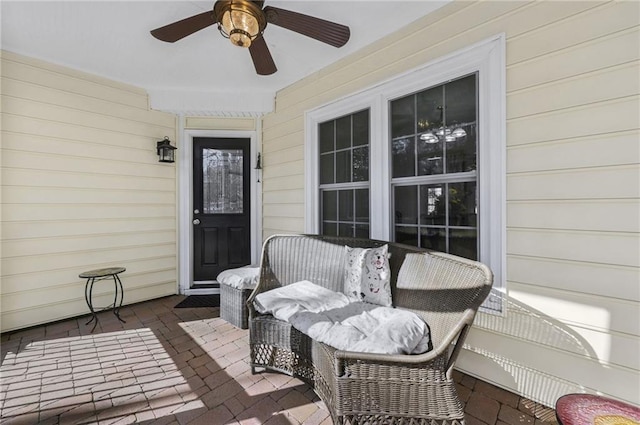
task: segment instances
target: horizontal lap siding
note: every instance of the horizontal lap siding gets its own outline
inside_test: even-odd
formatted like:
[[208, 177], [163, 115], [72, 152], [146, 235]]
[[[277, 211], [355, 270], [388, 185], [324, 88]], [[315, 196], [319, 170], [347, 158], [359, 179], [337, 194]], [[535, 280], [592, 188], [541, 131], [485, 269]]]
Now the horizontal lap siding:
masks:
[[632, 2], [455, 2], [277, 94], [276, 111], [264, 119], [264, 233], [303, 230], [304, 210], [304, 160], [299, 157], [304, 141], [304, 112], [379, 83], [405, 71], [502, 32], [506, 33], [507, 141], [507, 292], [504, 316], [480, 313], [466, 349], [457, 363], [462, 370], [551, 406], [560, 394], [573, 391], [596, 391], [636, 403], [640, 402], [640, 328], [640, 78], [640, 3]]
[[[84, 297], [84, 281], [77, 276], [83, 271], [110, 266], [123, 266], [128, 270], [121, 275], [125, 291], [125, 304], [176, 293], [176, 172], [174, 164], [158, 164], [155, 148], [156, 141], [168, 136], [175, 141], [176, 125], [174, 116], [149, 110], [147, 96], [143, 90], [10, 53], [2, 51], [2, 174], [1, 271], [2, 281], [1, 330], [6, 331], [88, 313]], [[95, 286], [94, 301], [96, 305], [107, 305], [112, 301], [113, 287], [107, 283]]]

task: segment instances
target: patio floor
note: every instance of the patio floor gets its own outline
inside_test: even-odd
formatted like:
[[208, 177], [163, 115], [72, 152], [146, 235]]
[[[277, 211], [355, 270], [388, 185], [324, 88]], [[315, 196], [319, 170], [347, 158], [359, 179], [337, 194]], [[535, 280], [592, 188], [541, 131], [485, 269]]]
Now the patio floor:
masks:
[[[114, 424], [137, 423], [162, 424], [332, 424], [328, 411], [312, 390], [300, 380], [276, 373], [251, 374], [248, 364], [248, 331], [238, 329], [220, 319], [218, 308], [173, 308], [185, 296], [172, 296], [123, 307], [120, 313], [127, 323], [122, 323], [110, 312], [101, 312], [98, 327], [91, 333], [92, 324], [85, 325], [89, 315], [1, 335], [2, 363], [0, 369], [0, 423], [5, 424]], [[456, 371], [459, 393], [464, 402], [468, 425], [557, 425], [553, 410]]]

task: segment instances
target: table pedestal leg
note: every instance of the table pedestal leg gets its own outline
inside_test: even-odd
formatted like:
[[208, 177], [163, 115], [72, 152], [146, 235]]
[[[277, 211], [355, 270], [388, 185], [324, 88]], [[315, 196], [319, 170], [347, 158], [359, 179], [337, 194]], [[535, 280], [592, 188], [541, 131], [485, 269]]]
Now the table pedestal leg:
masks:
[[[119, 312], [123, 302], [123, 295], [124, 293], [122, 284], [117, 274], [113, 274], [114, 280], [115, 291], [114, 304], [114, 314], [121, 322], [126, 323], [126, 321], [120, 317]], [[117, 302], [118, 296], [118, 287], [120, 291], [120, 299], [119, 303]]]
[[85, 288], [85, 298], [92, 315], [91, 319], [84, 325], [88, 325], [95, 320], [95, 322], [91, 331], [92, 332], [94, 331], [97, 325], [98, 320], [97, 315], [93, 307], [92, 300], [92, 293], [93, 285], [95, 281], [95, 278], [89, 278], [86, 283]]

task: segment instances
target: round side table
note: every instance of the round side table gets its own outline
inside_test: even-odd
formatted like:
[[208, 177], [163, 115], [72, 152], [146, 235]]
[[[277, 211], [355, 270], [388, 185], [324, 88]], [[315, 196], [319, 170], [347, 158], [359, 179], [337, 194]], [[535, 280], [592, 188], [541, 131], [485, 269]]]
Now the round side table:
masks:
[[640, 407], [629, 404], [616, 400], [597, 395], [576, 393], [562, 396], [556, 401], [556, 415], [560, 425], [636, 425], [640, 424]]
[[[91, 331], [92, 333], [95, 329], [98, 322], [97, 312], [102, 310], [113, 309], [113, 313], [121, 322], [125, 323], [127, 322], [120, 317], [119, 312], [123, 302], [123, 295], [124, 293], [121, 281], [118, 275], [127, 269], [123, 267], [112, 267], [108, 268], [98, 269], [84, 272], [78, 275], [81, 279], [87, 279], [85, 286], [85, 299], [92, 315], [91, 319], [85, 324], [87, 325], [96, 320]], [[108, 280], [106, 279], [113, 279], [115, 290], [114, 303], [108, 306], [97, 310], [93, 307], [92, 295], [93, 287], [96, 281]]]

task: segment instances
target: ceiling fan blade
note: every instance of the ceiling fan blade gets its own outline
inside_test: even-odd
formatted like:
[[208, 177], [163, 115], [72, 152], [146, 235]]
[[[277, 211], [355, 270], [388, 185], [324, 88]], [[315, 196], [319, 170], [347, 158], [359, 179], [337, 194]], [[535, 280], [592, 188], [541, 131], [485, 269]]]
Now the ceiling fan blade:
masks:
[[267, 22], [282, 27], [336, 47], [342, 47], [349, 39], [350, 35], [350, 31], [349, 27], [329, 21], [295, 12], [270, 6], [266, 6], [263, 10], [266, 16]]
[[213, 11], [207, 11], [164, 26], [151, 31], [152, 35], [159, 40], [172, 43], [216, 23], [217, 21], [214, 15]]
[[276, 72], [277, 69], [263, 36], [259, 36], [255, 39], [254, 39], [249, 47], [249, 51], [256, 70], [257, 74], [262, 75], [270, 75]]

